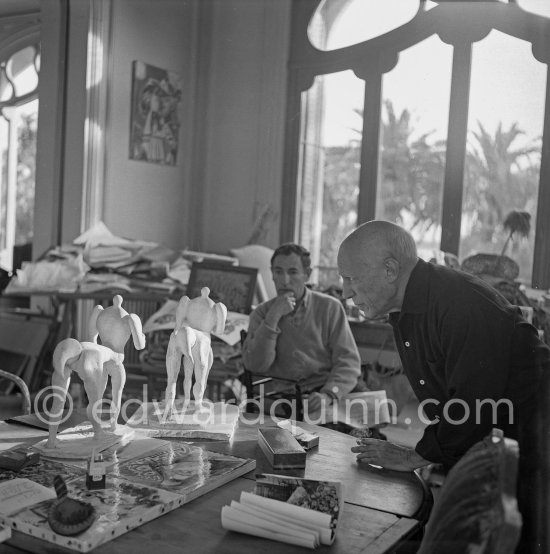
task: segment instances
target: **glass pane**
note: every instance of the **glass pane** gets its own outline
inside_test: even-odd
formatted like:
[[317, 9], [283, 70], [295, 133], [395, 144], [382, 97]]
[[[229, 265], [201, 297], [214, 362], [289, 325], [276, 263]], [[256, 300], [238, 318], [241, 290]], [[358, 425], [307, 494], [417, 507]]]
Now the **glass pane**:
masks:
[[29, 46], [20, 50], [11, 56], [7, 65], [7, 71], [10, 78], [15, 86], [17, 96], [22, 96], [34, 90], [38, 84], [38, 77], [34, 63], [36, 50], [33, 46]]
[[[324, 0], [319, 6], [308, 28], [308, 35], [312, 44], [320, 50], [332, 50], [360, 43], [390, 31], [406, 23], [412, 19], [419, 8], [420, 0], [349, 0], [343, 3], [330, 0]], [[319, 34], [319, 26], [322, 26], [326, 33]], [[328, 34], [328, 40], [324, 39]]]
[[0, 102], [4, 102], [8, 101], [12, 98], [14, 94], [14, 90], [12, 85], [7, 77], [5, 63], [0, 66]]
[[302, 119], [299, 174], [300, 203], [299, 242], [311, 251], [315, 269], [312, 280], [324, 288], [337, 283], [336, 257], [339, 244], [348, 233], [356, 226], [360, 151], [362, 123], [361, 108], [363, 103], [364, 83], [350, 71], [317, 77], [311, 89], [302, 94]]
[[[506, 244], [506, 254], [517, 262], [520, 268], [520, 279], [530, 282], [532, 272], [535, 220], [537, 203], [546, 74], [546, 67], [533, 58], [529, 43], [492, 31], [488, 37], [473, 47], [472, 75], [468, 129], [468, 144], [460, 248], [460, 260], [475, 253], [502, 253]], [[512, 241], [506, 243], [509, 232], [503, 225], [510, 211], [525, 211], [531, 215], [531, 231], [528, 237], [523, 238], [516, 232]]]
[[452, 48], [434, 36], [402, 52], [398, 63], [394, 70], [383, 76], [383, 109], [381, 139], [381, 154], [376, 213], [376, 218], [396, 222], [411, 231], [417, 242], [420, 257], [429, 260], [440, 249], [441, 225], [441, 206], [446, 152], [445, 139], [447, 134], [452, 58]]
[[0, 113], [0, 251], [6, 248], [6, 215], [7, 193], [7, 168], [8, 138], [9, 126], [7, 121]]
[[38, 99], [19, 107], [18, 150], [17, 183], [15, 245], [24, 244], [32, 241], [33, 233], [33, 223], [35, 188], [35, 174], [36, 144], [38, 113]]
[[518, 0], [520, 7], [527, 11], [550, 18], [550, 2], [547, 0]]

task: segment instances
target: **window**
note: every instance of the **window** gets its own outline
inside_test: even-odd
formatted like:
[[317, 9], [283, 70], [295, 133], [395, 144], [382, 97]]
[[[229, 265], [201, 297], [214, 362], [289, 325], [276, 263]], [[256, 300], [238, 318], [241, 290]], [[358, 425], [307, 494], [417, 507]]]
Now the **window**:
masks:
[[0, 60], [0, 266], [7, 271], [11, 272], [13, 268], [13, 246], [31, 243], [33, 235], [36, 138], [38, 109], [38, 82], [40, 54], [38, 44], [33, 44], [22, 48]]
[[[323, 286], [336, 282], [336, 251], [343, 237], [358, 224], [377, 217], [394, 221], [408, 228], [418, 242], [420, 255], [427, 260], [443, 250], [463, 258], [475, 252], [500, 253], [507, 243], [506, 251], [521, 267], [520, 279], [544, 289], [550, 286], [550, 238], [540, 213], [550, 213], [550, 159], [543, 163], [543, 136], [550, 140], [549, 116], [544, 130], [547, 66], [550, 56], [550, 15], [538, 0], [469, 3], [392, 1], [392, 10], [379, 9], [380, 4], [366, 0], [342, 0], [331, 2], [296, 2], [293, 15], [295, 22], [291, 46], [289, 95], [282, 239], [298, 241], [311, 250], [318, 283]], [[525, 211], [531, 215], [531, 232], [527, 238], [515, 235], [509, 243], [503, 222], [510, 211]]]

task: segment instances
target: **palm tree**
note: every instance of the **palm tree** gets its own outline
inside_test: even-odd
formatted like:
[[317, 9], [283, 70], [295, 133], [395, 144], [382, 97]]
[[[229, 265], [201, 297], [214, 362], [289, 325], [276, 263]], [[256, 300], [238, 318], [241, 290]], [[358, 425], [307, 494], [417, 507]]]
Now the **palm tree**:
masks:
[[478, 224], [478, 229], [485, 242], [492, 243], [495, 231], [504, 218], [504, 214], [515, 208], [525, 209], [529, 200], [534, 196], [536, 184], [532, 179], [526, 179], [526, 172], [522, 164], [523, 160], [530, 161], [532, 155], [540, 150], [536, 145], [529, 145], [519, 148], [513, 148], [513, 143], [524, 133], [515, 122], [505, 131], [500, 122], [493, 137], [478, 120], [479, 130], [471, 132], [476, 142], [470, 145], [466, 161], [466, 179], [465, 210]]
[[408, 230], [419, 229], [426, 231], [440, 222], [441, 202], [441, 192], [443, 184], [445, 141], [437, 141], [432, 144], [428, 141], [433, 132], [428, 132], [413, 140], [415, 130], [411, 123], [411, 112], [405, 108], [398, 117], [390, 100], [384, 102], [386, 118], [382, 125], [381, 172], [383, 218], [402, 223], [405, 212], [412, 220]]

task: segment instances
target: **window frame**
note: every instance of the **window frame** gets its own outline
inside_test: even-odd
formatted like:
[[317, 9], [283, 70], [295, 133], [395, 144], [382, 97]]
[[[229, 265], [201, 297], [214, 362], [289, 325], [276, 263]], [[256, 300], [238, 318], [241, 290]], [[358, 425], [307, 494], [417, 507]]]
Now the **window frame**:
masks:
[[[0, 32], [0, 61], [7, 63], [14, 54], [28, 47], [33, 47], [35, 51], [35, 58], [33, 63], [36, 63], [36, 56], [40, 56], [40, 25], [36, 14], [0, 18], [0, 31], [5, 23], [13, 26], [13, 30], [9, 32]], [[17, 148], [17, 120], [1, 114], [7, 122], [9, 135], [7, 148], [8, 154], [7, 165], [8, 179], [5, 185], [8, 191], [7, 211], [16, 209], [15, 198], [10, 198], [10, 190], [15, 190], [16, 183], [12, 180], [16, 178], [17, 155], [9, 154], [13, 147]], [[15, 212], [6, 214], [6, 247], [1, 250], [8, 266], [13, 266], [14, 228], [9, 228], [15, 226]], [[33, 90], [9, 100], [0, 102], [0, 111], [5, 108], [13, 109], [38, 99], [39, 95], [39, 81]], [[40, 69], [37, 70], [38, 80], [40, 77]]]
[[317, 50], [308, 40], [308, 24], [323, 0], [293, 0], [287, 97], [281, 229], [281, 241], [296, 241], [300, 214], [298, 208], [298, 176], [301, 111], [301, 94], [309, 89], [317, 76], [352, 69], [365, 83], [363, 134], [361, 150], [361, 168], [359, 177], [358, 224], [375, 218], [378, 180], [380, 165], [379, 151], [382, 110], [382, 75], [395, 67], [401, 52], [435, 34], [453, 47], [453, 53], [446, 161], [443, 188], [441, 250], [458, 255], [464, 182], [472, 44], [484, 38], [493, 29], [531, 44], [534, 58], [547, 65], [547, 76], [535, 236], [532, 287], [544, 289], [550, 288], [550, 171], [550, 25], [550, 19], [524, 10], [514, 3], [477, 3], [466, 6], [442, 3], [425, 11], [423, 0], [415, 17], [403, 26], [382, 35], [355, 45], [328, 51]]

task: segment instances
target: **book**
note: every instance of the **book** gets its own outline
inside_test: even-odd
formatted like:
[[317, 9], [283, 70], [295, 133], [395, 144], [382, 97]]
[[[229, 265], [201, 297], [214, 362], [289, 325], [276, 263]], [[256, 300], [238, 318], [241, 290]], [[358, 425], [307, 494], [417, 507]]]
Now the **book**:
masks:
[[37, 464], [40, 458], [40, 454], [38, 452], [32, 451], [23, 447], [19, 447], [14, 449], [3, 451], [5, 452], [0, 453], [0, 469], [5, 469], [14, 471], [18, 471], [27, 466]]
[[383, 425], [390, 423], [391, 419], [389, 409], [389, 403], [385, 390], [377, 390], [375, 391], [353, 392], [343, 396], [338, 400], [327, 406], [325, 404], [319, 411], [308, 413], [308, 422], [316, 424], [334, 423], [343, 422], [355, 428], [374, 427]]
[[305, 468], [306, 462], [306, 452], [289, 430], [278, 427], [266, 427], [258, 429], [258, 444], [271, 465], [275, 469]]
[[164, 437], [177, 438], [204, 438], [218, 440], [230, 440], [234, 433], [240, 414], [240, 408], [233, 404], [218, 402], [214, 403], [203, 401], [203, 411], [196, 411], [194, 407], [194, 401], [189, 402], [186, 407], [184, 399], [179, 398], [174, 401], [173, 413], [169, 418], [166, 412], [166, 401], [142, 403], [126, 424], [127, 428], [136, 429], [143, 435], [160, 438]]
[[334, 542], [338, 524], [344, 505], [341, 483], [269, 474], [259, 474], [256, 479], [254, 493], [242, 492], [239, 501], [234, 501], [229, 505], [222, 508], [221, 516], [222, 526], [226, 529], [304, 547], [315, 548], [321, 544], [330, 545]]
[[[20, 473], [5, 471], [0, 473], [0, 525], [12, 528], [15, 532], [39, 537], [48, 543], [80, 552], [87, 552], [108, 541], [164, 514], [254, 469], [256, 465], [255, 460], [240, 458], [206, 450], [199, 446], [159, 441], [160, 446], [156, 449], [130, 459], [116, 462], [108, 468], [105, 488], [90, 490], [86, 487], [86, 469], [42, 458], [37, 466], [23, 468]], [[90, 503], [95, 509], [97, 517], [89, 528], [76, 536], [64, 536], [53, 531], [48, 522], [48, 511], [56, 499], [53, 483], [54, 475], [62, 475], [68, 487], [68, 497]]]

